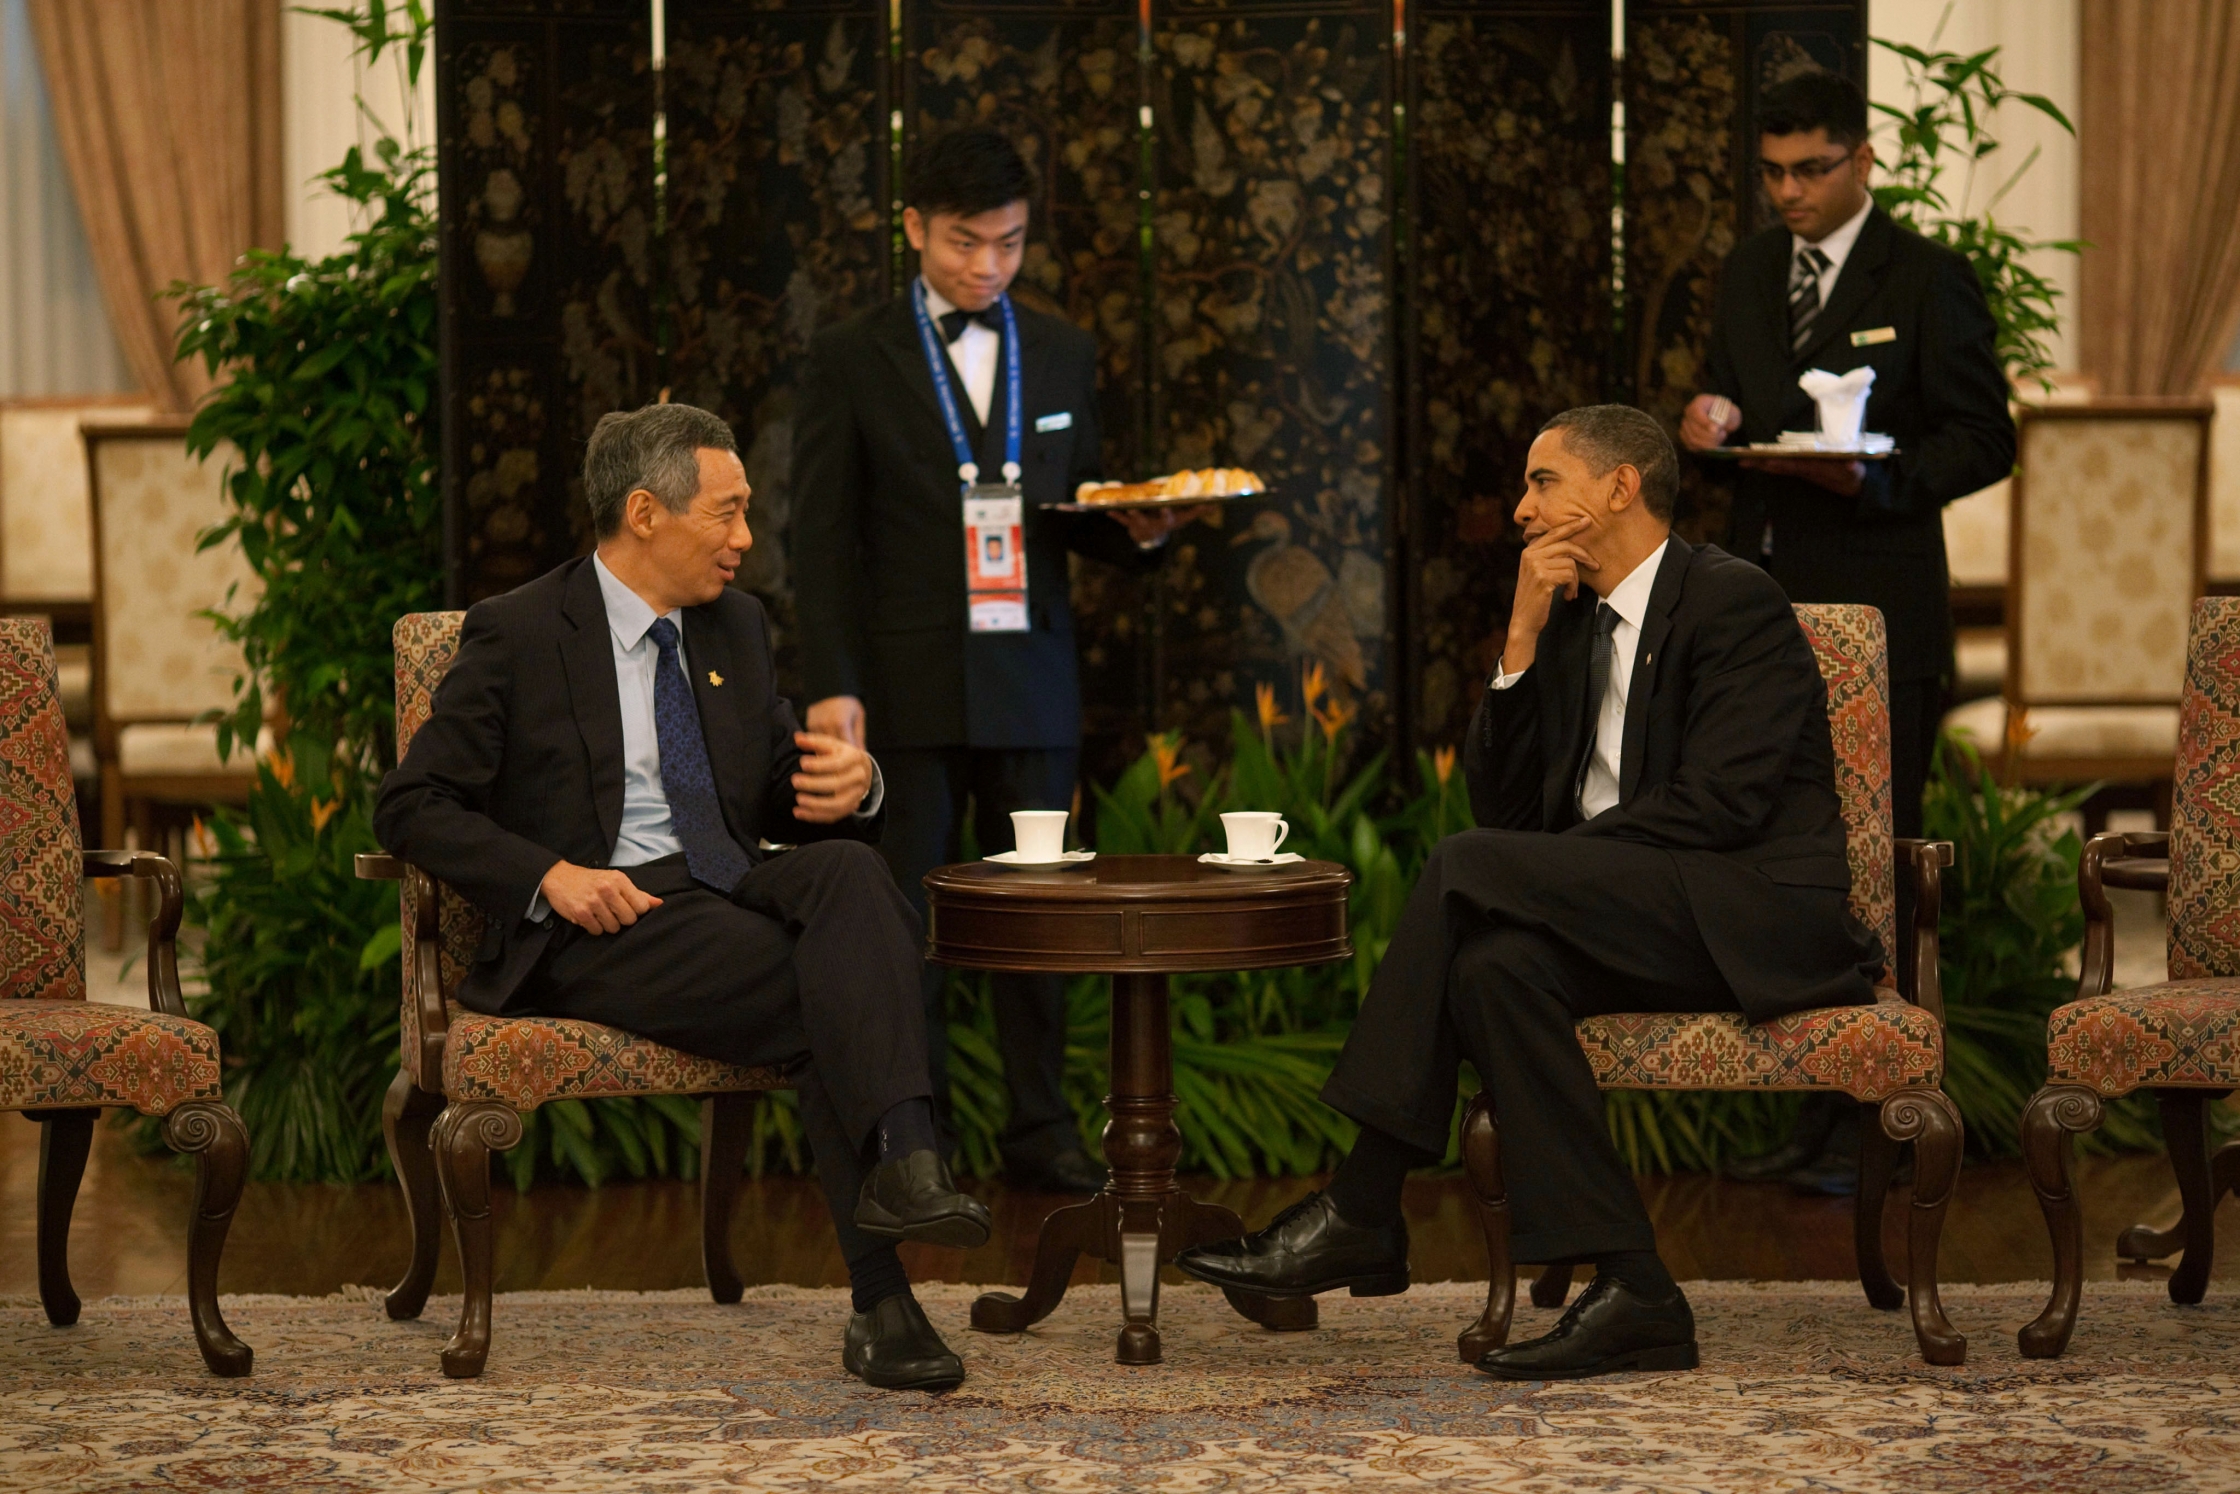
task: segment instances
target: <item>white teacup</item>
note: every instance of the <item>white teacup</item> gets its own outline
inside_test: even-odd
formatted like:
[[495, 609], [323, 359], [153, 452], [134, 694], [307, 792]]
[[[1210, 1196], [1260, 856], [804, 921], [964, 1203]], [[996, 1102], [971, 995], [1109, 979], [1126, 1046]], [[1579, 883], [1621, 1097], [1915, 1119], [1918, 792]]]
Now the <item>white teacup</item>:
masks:
[[1069, 815], [1068, 810], [1042, 811], [1011, 811], [1018, 860], [1029, 862], [1050, 862], [1059, 860], [1063, 854], [1065, 829]]
[[1289, 825], [1278, 812], [1226, 812], [1220, 816], [1227, 838], [1229, 856], [1234, 859], [1260, 861], [1271, 860], [1288, 834]]

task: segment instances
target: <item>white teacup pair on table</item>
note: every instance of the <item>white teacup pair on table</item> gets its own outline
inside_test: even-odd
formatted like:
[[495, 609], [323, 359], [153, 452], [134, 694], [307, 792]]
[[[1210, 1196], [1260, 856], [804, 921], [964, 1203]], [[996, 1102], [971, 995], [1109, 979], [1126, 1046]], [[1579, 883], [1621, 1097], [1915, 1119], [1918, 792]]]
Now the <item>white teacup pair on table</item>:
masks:
[[[1289, 830], [1288, 823], [1276, 812], [1240, 811], [1221, 815], [1228, 846], [1226, 853], [1208, 853], [1198, 858], [1202, 863], [1230, 870], [1259, 868], [1296, 863], [1304, 859], [1296, 853], [1281, 853], [1279, 849]], [[1015, 850], [986, 856], [990, 862], [1022, 870], [1047, 869], [1084, 864], [1094, 859], [1096, 852], [1085, 850], [1065, 851], [1064, 840], [1069, 811], [1012, 811]]]

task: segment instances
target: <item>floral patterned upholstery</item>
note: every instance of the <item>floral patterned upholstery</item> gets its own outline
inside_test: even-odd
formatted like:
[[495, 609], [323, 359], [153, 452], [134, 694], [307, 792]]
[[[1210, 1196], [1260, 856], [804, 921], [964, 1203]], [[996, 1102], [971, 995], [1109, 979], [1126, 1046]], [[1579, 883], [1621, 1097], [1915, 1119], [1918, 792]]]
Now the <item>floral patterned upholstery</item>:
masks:
[[[404, 1063], [420, 1086], [459, 1101], [490, 1099], [527, 1112], [550, 1100], [624, 1095], [697, 1094], [787, 1087], [782, 1072], [774, 1068], [747, 1068], [698, 1057], [603, 1024], [560, 1018], [486, 1016], [447, 1001], [447, 1035], [440, 1075], [420, 1072], [421, 1034], [414, 986], [416, 961], [406, 959], [400, 1038]], [[437, 688], [456, 654], [463, 612], [406, 615], [395, 624], [397, 740], [400, 758], [432, 712]], [[474, 959], [486, 926], [482, 910], [438, 881], [439, 952], [443, 989], [453, 991]], [[400, 901], [404, 948], [416, 947], [415, 913], [408, 889]]]
[[2195, 600], [2190, 625], [2173, 798], [2168, 895], [2168, 982], [2082, 998], [2057, 1009], [2048, 1022], [2049, 1082], [2085, 1085], [2111, 1098], [2144, 1087], [2240, 1087], [2240, 598], [2210, 597]]
[[1879, 608], [1847, 604], [1809, 604], [1794, 609], [1820, 667], [1827, 690], [1836, 786], [1846, 827], [1852, 884], [1851, 910], [1860, 923], [1877, 934], [1894, 962], [1896, 948], [1896, 894], [1886, 631]]
[[0, 1110], [75, 1106], [126, 1106], [158, 1116], [187, 1101], [221, 1099], [219, 1049], [216, 1034], [203, 1024], [142, 1009], [89, 1003], [85, 998], [80, 839], [50, 632], [45, 618], [0, 618]]
[[1899, 1000], [1871, 1005], [1808, 1011], [1753, 1025], [1738, 1014], [1626, 1014], [1592, 1017], [1578, 1024], [1578, 1035], [1600, 1087], [1621, 1089], [1788, 1090], [1839, 1089], [1862, 1101], [1879, 1101], [1907, 1087], [1934, 1086], [1942, 1080], [1942, 1029], [1931, 1013]]
[[2048, 1021], [2048, 1083], [2081, 1084], [2112, 1098], [2145, 1086], [2229, 1088], [2240, 1085], [2240, 981], [2205, 979], [2139, 987], [2074, 1001], [2058, 1009]]

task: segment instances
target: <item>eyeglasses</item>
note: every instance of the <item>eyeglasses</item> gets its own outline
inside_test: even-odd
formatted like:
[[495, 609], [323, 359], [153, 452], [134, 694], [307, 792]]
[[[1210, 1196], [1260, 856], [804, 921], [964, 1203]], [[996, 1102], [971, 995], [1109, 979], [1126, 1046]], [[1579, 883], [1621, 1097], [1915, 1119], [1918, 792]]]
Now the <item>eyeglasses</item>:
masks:
[[1806, 160], [1787, 167], [1774, 161], [1761, 159], [1758, 166], [1761, 179], [1769, 189], [1778, 187], [1785, 178], [1792, 177], [1801, 185], [1812, 185], [1847, 164], [1851, 158], [1850, 153], [1834, 157]]

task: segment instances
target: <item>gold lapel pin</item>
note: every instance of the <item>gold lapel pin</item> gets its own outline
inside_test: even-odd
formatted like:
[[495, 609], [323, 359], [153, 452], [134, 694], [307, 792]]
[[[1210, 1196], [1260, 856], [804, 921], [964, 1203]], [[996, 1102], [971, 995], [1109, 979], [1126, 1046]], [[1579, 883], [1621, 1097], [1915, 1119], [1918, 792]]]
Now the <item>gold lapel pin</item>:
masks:
[[711, 670], [708, 674], [708, 678], [712, 686], [721, 687], [724, 682], [723, 678], [718, 672]]

